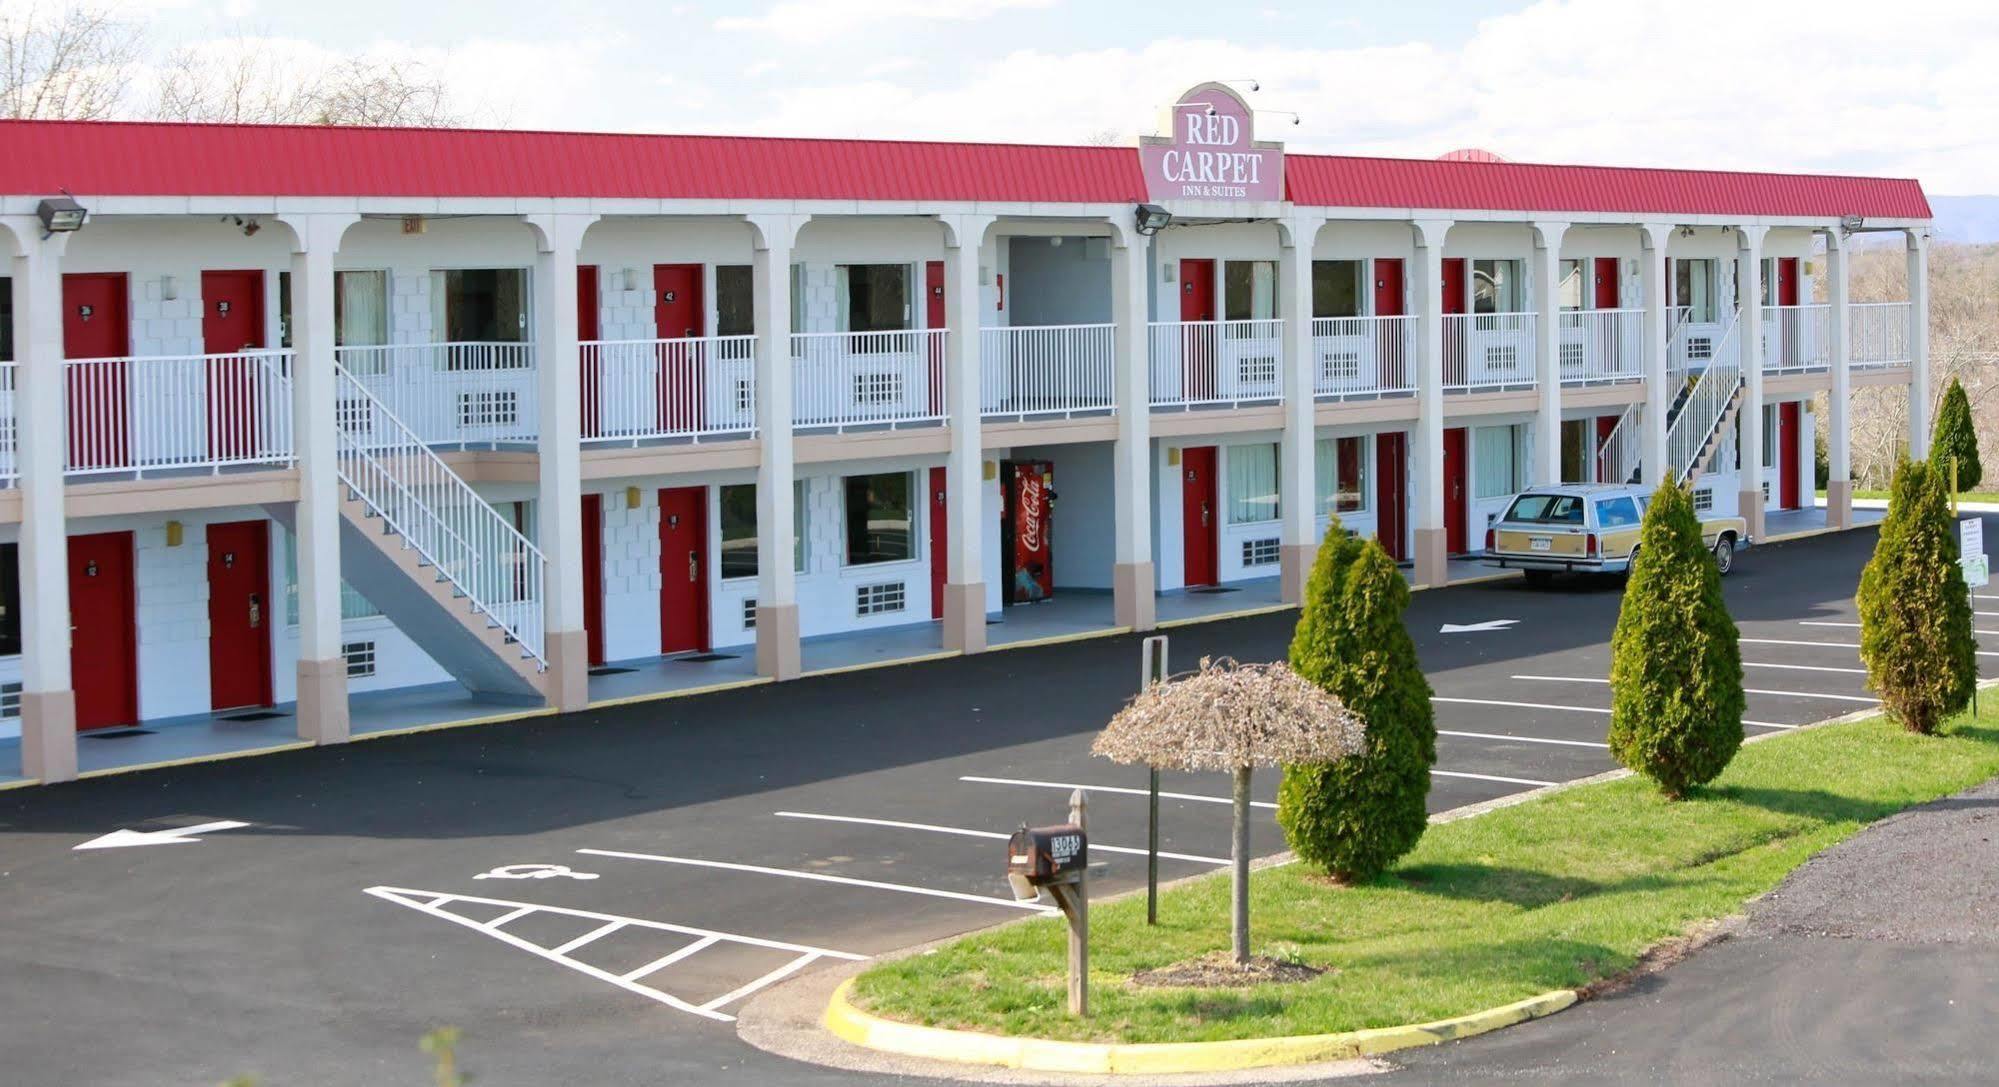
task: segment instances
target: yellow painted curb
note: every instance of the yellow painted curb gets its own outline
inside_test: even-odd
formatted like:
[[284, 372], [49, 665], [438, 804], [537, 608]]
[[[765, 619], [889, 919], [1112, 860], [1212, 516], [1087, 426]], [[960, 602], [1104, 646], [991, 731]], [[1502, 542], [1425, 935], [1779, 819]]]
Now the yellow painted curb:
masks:
[[587, 702], [585, 709], [590, 710], [651, 702], [720, 692], [770, 684], [775, 680], [767, 675], [721, 682], [701, 686], [615, 697]]
[[988, 645], [987, 651], [992, 652], [1060, 644], [1111, 637], [1132, 633], [1131, 626], [1114, 626], [1103, 628]]
[[1220, 621], [1258, 616], [1288, 610], [1297, 610], [1298, 604], [1280, 604], [1257, 606], [1218, 614], [1194, 616], [1156, 622], [1155, 626], [1159, 629], [1169, 629]]
[[351, 733], [349, 742], [358, 742], [396, 736], [402, 736], [481, 725], [501, 723], [555, 715], [557, 711], [550, 707], [538, 707], [498, 714]]
[[1556, 990], [1508, 1005], [1429, 1023], [1316, 1035], [1201, 1042], [1126, 1044], [1069, 1042], [942, 1029], [885, 1020], [852, 1006], [850, 978], [835, 989], [823, 1023], [835, 1036], [860, 1047], [912, 1057], [1040, 1071], [1088, 1074], [1135, 1074], [1214, 1073], [1355, 1058], [1470, 1037], [1564, 1010], [1578, 999], [1573, 990]]
[[204, 754], [138, 764], [107, 767], [77, 773], [78, 781], [136, 772], [230, 760], [304, 749], [315, 746], [311, 741], [300, 740], [231, 751]]
[[914, 655], [824, 668], [800, 672], [800, 678], [835, 675], [944, 659], [963, 655], [961, 650], [937, 650]]

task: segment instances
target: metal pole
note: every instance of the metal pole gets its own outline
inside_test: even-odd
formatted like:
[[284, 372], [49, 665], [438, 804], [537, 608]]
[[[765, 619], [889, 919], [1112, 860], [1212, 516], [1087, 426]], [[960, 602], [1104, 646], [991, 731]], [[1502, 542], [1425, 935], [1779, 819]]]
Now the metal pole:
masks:
[[[1156, 767], [1149, 771], [1147, 858], [1147, 925], [1157, 925], [1158, 905], [1159, 804], [1160, 774]], [[1167, 679], [1168, 638], [1156, 635], [1143, 639], [1142, 650], [1141, 692]]]

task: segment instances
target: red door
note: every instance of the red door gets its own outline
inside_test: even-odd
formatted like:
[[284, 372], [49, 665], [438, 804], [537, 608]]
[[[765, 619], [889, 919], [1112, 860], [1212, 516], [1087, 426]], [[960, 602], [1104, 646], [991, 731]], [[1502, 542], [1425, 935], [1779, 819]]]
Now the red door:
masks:
[[1600, 416], [1595, 419], [1595, 445], [1598, 452], [1596, 458], [1597, 466], [1596, 470], [1597, 482], [1626, 482], [1622, 480], [1611, 480], [1604, 477], [1612, 470], [1603, 452], [1603, 445], [1617, 425], [1618, 416]]
[[65, 274], [64, 278], [64, 354], [67, 359], [118, 359], [79, 367], [67, 367], [68, 461], [72, 468], [122, 467], [128, 465], [127, 363], [121, 360], [129, 352], [127, 282], [124, 273]]
[[656, 337], [667, 342], [661, 346], [658, 395], [662, 428], [670, 432], [690, 433], [700, 430], [704, 399], [701, 345], [696, 338], [702, 336], [706, 318], [702, 295], [702, 266], [698, 264], [656, 265], [654, 272]]
[[1441, 284], [1442, 298], [1442, 312], [1447, 315], [1463, 314], [1467, 312], [1468, 299], [1467, 288], [1467, 262], [1465, 258], [1448, 258], [1442, 261], [1443, 279]]
[[948, 527], [946, 507], [947, 470], [942, 467], [932, 467], [929, 473], [929, 489], [931, 493], [931, 507], [929, 517], [932, 619], [943, 618], [943, 598], [948, 569]]
[[1388, 554], [1399, 561], [1407, 559], [1406, 537], [1407, 465], [1407, 434], [1400, 431], [1378, 433], [1376, 441], [1377, 521], [1377, 537]]
[[[1402, 259], [1376, 259], [1373, 263], [1374, 276], [1373, 293], [1373, 314], [1377, 317], [1392, 317], [1405, 315], [1404, 268]], [[1384, 388], [1409, 388], [1408, 360], [1403, 337], [1388, 335], [1379, 337], [1376, 344], [1379, 378]]]
[[1788, 401], [1780, 404], [1778, 414], [1779, 422], [1778, 431], [1779, 509], [1795, 509], [1801, 506], [1799, 462], [1802, 418], [1801, 401]]
[[1448, 553], [1461, 554], [1468, 551], [1467, 534], [1467, 504], [1465, 500], [1467, 470], [1468, 428], [1451, 428], [1444, 431], [1443, 467], [1444, 471], [1444, 515]]
[[[1795, 366], [1805, 362], [1805, 350], [1802, 341], [1803, 326], [1802, 314], [1794, 310], [1786, 310], [1781, 315], [1780, 341], [1781, 347], [1780, 365]], [[1793, 307], [1800, 304], [1799, 258], [1778, 258], [1775, 262], [1775, 287], [1773, 296], [1778, 306]], [[1788, 501], [1783, 508], [1794, 508]]]
[[[925, 280], [926, 312], [925, 329], [944, 329], [947, 323], [944, 289], [944, 262], [931, 261], [926, 263]], [[945, 390], [944, 357], [945, 346], [941, 337], [931, 336], [925, 339], [928, 352], [928, 410], [931, 415], [944, 416]]]
[[707, 538], [706, 521], [707, 491], [705, 487], [664, 488], [659, 492], [662, 584], [661, 595], [661, 641], [663, 654], [705, 650], [708, 645]]
[[254, 456], [258, 449], [260, 388], [276, 389], [274, 383], [263, 380], [258, 359], [240, 357], [239, 352], [261, 349], [265, 345], [264, 282], [262, 270], [206, 271], [200, 273], [204, 353], [212, 357], [207, 362], [208, 403], [207, 413], [209, 457], [216, 460], [241, 460]]
[[588, 661], [592, 667], [605, 663], [603, 629], [603, 593], [602, 496], [598, 494], [584, 494], [581, 501], [581, 552], [583, 583], [583, 618], [586, 634]]
[[[580, 264], [577, 269], [577, 322], [579, 343], [585, 343], [600, 339], [599, 283], [598, 266]], [[581, 435], [585, 438], [601, 436], [601, 380], [599, 368], [594, 362], [592, 351], [586, 348], [579, 351], [580, 381]]]
[[[1462, 258], [1449, 258], [1442, 261], [1443, 280], [1440, 286], [1442, 310], [1446, 317], [1467, 313], [1466, 259]], [[1468, 336], [1457, 330], [1452, 322], [1446, 321], [1444, 332], [1444, 380], [1447, 386], [1454, 384], [1463, 385], [1468, 379]]]
[[1620, 297], [1619, 274], [1619, 259], [1612, 257], [1594, 258], [1592, 307], [1596, 309], [1619, 309]]
[[1777, 304], [1781, 306], [1795, 306], [1800, 304], [1799, 258], [1779, 258], [1776, 263], [1776, 292]]
[[[1218, 331], [1212, 324], [1181, 329], [1182, 386], [1185, 397], [1193, 400], [1212, 399], [1216, 388], [1215, 373]], [[1180, 263], [1181, 294], [1179, 319], [1183, 322], [1211, 322], [1216, 320], [1216, 301], [1215, 262], [1211, 259], [1183, 259]]]
[[83, 730], [129, 724], [137, 720], [136, 622], [133, 565], [133, 534], [128, 531], [68, 537], [72, 683], [75, 691], [77, 728]]
[[1216, 584], [1218, 580], [1217, 549], [1218, 492], [1217, 487], [1217, 447], [1187, 447], [1182, 450], [1184, 584], [1190, 587]]
[[256, 520], [206, 526], [211, 707], [216, 710], [269, 705], [273, 702], [270, 634], [271, 612], [268, 521]]

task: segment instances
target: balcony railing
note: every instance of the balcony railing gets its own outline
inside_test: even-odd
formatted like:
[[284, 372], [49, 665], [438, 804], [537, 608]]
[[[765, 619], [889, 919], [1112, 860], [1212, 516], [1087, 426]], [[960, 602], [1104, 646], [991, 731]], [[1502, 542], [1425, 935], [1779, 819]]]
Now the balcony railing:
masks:
[[1764, 312], [1763, 370], [1767, 374], [1822, 372], [1830, 368], [1832, 351], [1831, 332], [1831, 307], [1827, 304], [1765, 307]]
[[1589, 385], [1641, 380], [1644, 372], [1643, 344], [1644, 310], [1634, 308], [1560, 312], [1558, 316], [1559, 341], [1557, 348], [1561, 380], [1566, 385]]
[[[242, 465], [291, 463], [293, 456], [289, 379], [291, 351], [248, 351], [228, 354], [77, 359], [64, 362], [67, 433], [66, 470], [73, 475], [221, 468]], [[8, 436], [8, 472], [14, 471], [11, 427]], [[11, 403], [14, 371], [8, 368], [6, 394]]]
[[538, 437], [538, 402], [534, 346], [528, 343], [449, 342], [368, 346], [342, 346], [335, 351], [340, 364], [393, 414], [428, 444], [466, 446], [532, 442]]
[[1411, 365], [1415, 319], [1405, 316], [1317, 318], [1313, 321], [1313, 381], [1315, 398], [1337, 400], [1413, 392], [1414, 371]]
[[1445, 315], [1444, 323], [1443, 391], [1452, 393], [1532, 387], [1535, 383], [1535, 314], [1515, 312], [1503, 313]]
[[1233, 406], [1249, 402], [1281, 401], [1283, 390], [1283, 319], [1184, 322], [1153, 322], [1149, 327], [1149, 376], [1150, 402], [1154, 407]]
[[791, 336], [793, 375], [793, 421], [797, 428], [838, 428], [936, 422], [945, 419], [944, 376], [945, 329], [874, 332], [798, 333]]
[[1854, 369], [1872, 369], [1911, 365], [1910, 334], [1910, 304], [1906, 302], [1853, 304], [1850, 308], [1850, 364]]
[[1115, 367], [1115, 327], [1112, 323], [1050, 326], [1019, 326], [982, 328], [980, 335], [981, 411], [984, 417], [1048, 417], [1114, 411]]
[[700, 439], [720, 435], [749, 437], [755, 429], [755, 336], [743, 335], [662, 340], [593, 341], [581, 343], [581, 434], [585, 443], [631, 443], [657, 439]]

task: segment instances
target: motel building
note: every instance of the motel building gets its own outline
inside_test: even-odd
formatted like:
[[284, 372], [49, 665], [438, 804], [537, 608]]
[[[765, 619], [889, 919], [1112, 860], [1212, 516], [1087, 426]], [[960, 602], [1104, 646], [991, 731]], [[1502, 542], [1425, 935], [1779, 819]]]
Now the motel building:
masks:
[[[1528, 485], [1697, 474], [1697, 503], [1746, 515], [1752, 530], [1850, 524], [1848, 394], [1859, 385], [1907, 385], [1917, 453], [1925, 441], [1928, 202], [1912, 180], [1514, 164], [1477, 152], [1416, 161], [1301, 155], [1255, 137], [1254, 113], [1230, 87], [1208, 82], [1185, 92], [1138, 148], [130, 123], [0, 121], [0, 664], [0, 775], [54, 782], [98, 769], [632, 698], [1294, 603], [1328, 524], [1378, 538], [1421, 585], [1472, 573], [1488, 519]], [[1909, 299], [1861, 306], [1847, 297], [1849, 247], [1881, 231], [1907, 247]], [[1829, 393], [1831, 502], [1814, 508], [1812, 398]]]

